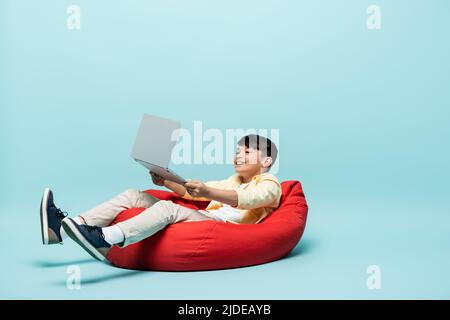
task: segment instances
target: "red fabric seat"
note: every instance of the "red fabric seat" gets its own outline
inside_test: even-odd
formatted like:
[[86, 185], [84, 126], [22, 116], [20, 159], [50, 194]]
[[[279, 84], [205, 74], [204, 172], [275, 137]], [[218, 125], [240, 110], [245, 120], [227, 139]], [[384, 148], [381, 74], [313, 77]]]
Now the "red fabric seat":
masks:
[[[240, 267], [261, 264], [279, 259], [287, 255], [299, 242], [304, 230], [307, 218], [308, 207], [299, 181], [286, 181], [281, 184], [282, 188], [282, 196], [279, 208], [258, 224], [237, 224], [214, 221], [183, 222], [170, 225], [152, 236], [141, 241], [123, 248], [115, 246], [109, 251], [108, 258], [114, 266], [122, 268], [144, 270], [178, 271], [210, 270]], [[192, 208], [205, 208], [209, 202], [192, 201], [181, 198], [174, 193], [160, 190], [148, 190], [147, 192], [163, 200], [170, 200], [181, 205]], [[119, 214], [113, 224], [130, 218], [142, 212], [143, 208], [130, 208]]]

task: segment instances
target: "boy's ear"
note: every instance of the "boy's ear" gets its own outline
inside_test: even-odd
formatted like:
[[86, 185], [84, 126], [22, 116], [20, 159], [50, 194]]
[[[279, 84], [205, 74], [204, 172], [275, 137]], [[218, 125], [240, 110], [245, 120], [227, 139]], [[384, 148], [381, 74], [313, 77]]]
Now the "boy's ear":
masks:
[[270, 168], [270, 165], [271, 167], [273, 161], [272, 157], [265, 157], [262, 163], [263, 167], [266, 168]]

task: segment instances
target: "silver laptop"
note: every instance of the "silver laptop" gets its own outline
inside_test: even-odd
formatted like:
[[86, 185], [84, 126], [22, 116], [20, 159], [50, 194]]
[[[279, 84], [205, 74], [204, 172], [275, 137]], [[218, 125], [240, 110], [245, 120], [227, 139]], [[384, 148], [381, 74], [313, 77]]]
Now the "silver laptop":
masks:
[[176, 143], [181, 125], [179, 122], [151, 115], [144, 114], [139, 128], [131, 155], [133, 159], [149, 170], [159, 175], [167, 180], [173, 181], [177, 183], [183, 184], [187, 181], [175, 173], [168, 168], [171, 158], [172, 150]]

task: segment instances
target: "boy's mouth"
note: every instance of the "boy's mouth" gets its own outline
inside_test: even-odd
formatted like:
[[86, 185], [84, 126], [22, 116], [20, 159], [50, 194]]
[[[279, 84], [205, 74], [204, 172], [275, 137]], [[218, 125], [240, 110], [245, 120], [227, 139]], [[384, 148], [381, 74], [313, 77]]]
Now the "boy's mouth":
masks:
[[246, 163], [244, 161], [238, 160], [240, 161], [235, 161], [235, 165], [240, 166], [238, 165], [243, 165]]

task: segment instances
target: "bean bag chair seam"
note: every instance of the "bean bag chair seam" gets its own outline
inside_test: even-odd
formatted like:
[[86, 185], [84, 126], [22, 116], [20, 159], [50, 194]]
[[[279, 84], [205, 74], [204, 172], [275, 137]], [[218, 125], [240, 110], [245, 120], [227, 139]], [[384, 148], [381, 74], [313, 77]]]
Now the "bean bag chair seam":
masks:
[[217, 222], [210, 227], [207, 233], [206, 232], [202, 238], [201, 242], [195, 251], [194, 251], [189, 255], [188, 260], [193, 261], [194, 261], [193, 258], [198, 254], [200, 250], [203, 246], [205, 242], [206, 239], [209, 238], [210, 235], [217, 225]]

